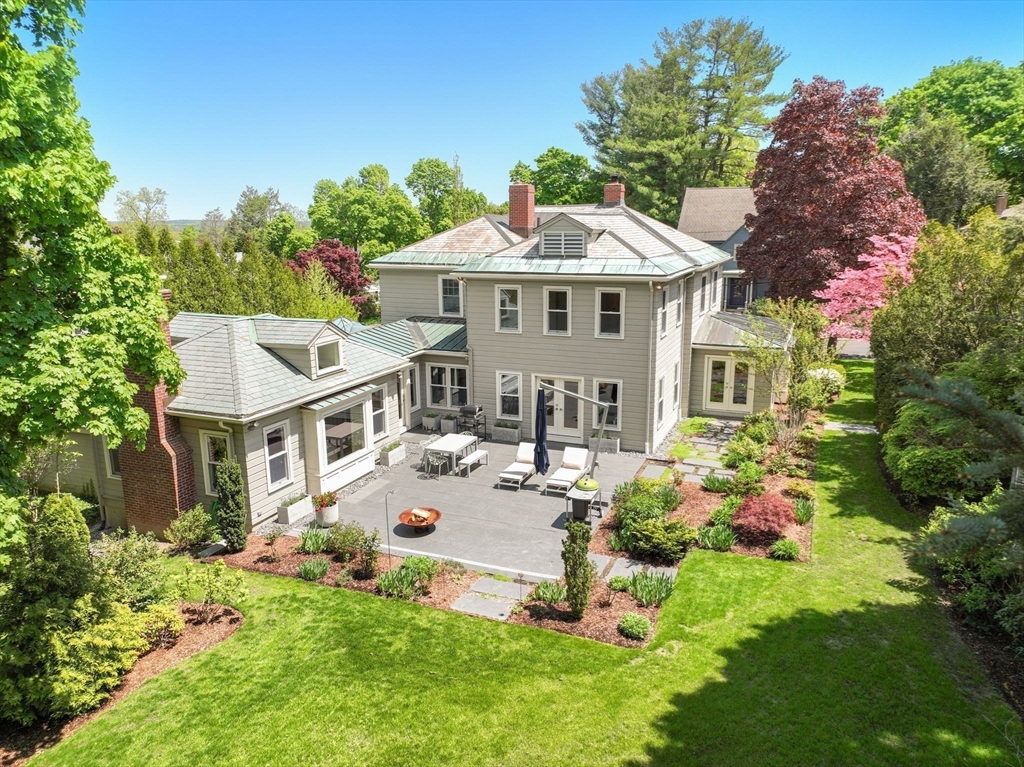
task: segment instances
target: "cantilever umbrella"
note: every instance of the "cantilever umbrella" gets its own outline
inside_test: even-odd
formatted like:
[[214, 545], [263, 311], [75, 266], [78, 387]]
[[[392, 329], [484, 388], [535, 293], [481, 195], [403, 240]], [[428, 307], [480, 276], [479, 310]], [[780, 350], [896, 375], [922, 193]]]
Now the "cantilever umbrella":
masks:
[[534, 455], [534, 466], [539, 474], [545, 475], [550, 466], [547, 445], [546, 397], [543, 389], [539, 388], [538, 392], [535, 425], [534, 431], [536, 440]]

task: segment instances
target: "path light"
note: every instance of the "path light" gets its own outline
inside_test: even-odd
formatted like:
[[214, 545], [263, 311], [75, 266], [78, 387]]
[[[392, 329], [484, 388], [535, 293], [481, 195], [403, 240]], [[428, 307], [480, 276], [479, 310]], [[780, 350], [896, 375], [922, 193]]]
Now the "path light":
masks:
[[523, 599], [523, 583], [524, 573], [520, 572], [518, 574], [520, 590], [520, 601], [524, 600]]
[[386, 493], [384, 498], [385, 504], [386, 530], [387, 541], [388, 547], [389, 563], [392, 556], [392, 548], [390, 542], [390, 523], [389, 518], [388, 497], [396, 491], [393, 489]]

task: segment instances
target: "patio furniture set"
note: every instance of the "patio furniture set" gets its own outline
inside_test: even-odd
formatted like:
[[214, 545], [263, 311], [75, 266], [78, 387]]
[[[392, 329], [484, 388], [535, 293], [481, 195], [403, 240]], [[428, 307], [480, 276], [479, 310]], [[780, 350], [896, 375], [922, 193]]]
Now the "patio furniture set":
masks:
[[464, 468], [467, 477], [473, 466], [479, 463], [489, 464], [489, 451], [478, 448], [479, 440], [478, 436], [471, 432], [465, 431], [458, 434], [450, 434], [423, 442], [423, 467], [429, 475], [435, 471], [439, 479], [442, 468], [450, 472], [457, 469], [461, 475]]

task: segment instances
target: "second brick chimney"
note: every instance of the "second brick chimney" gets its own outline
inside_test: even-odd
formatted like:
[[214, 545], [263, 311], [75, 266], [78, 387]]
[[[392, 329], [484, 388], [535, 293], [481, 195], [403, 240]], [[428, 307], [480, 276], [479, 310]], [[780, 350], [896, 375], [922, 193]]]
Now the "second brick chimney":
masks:
[[621, 206], [625, 205], [626, 188], [619, 180], [619, 176], [611, 176], [609, 182], [604, 187], [604, 206]]
[[509, 228], [521, 237], [527, 238], [531, 236], [535, 223], [535, 190], [532, 184], [516, 181], [509, 186]]
[[1008, 199], [1007, 195], [999, 195], [996, 199], [994, 209], [996, 215], [999, 216], [1007, 209], [1008, 203]]
[[[134, 398], [135, 405], [147, 413], [149, 421], [144, 450], [139, 451], [133, 443], [124, 443], [118, 448], [127, 527], [134, 527], [140, 532], [151, 532], [161, 535], [178, 513], [194, 506], [197, 502], [196, 482], [192, 451], [182, 435], [178, 419], [165, 413], [169, 397], [165, 384], [161, 381], [152, 389], [144, 388], [143, 378], [128, 370], [127, 379], [140, 387]], [[165, 323], [163, 330], [170, 346], [170, 329]], [[169, 299], [169, 291], [163, 291], [165, 299]]]

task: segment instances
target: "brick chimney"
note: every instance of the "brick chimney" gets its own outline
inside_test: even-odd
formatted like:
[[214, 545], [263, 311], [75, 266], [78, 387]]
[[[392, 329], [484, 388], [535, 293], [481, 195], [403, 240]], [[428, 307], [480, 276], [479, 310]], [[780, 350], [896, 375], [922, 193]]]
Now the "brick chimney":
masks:
[[1008, 199], [1007, 195], [999, 195], [995, 202], [995, 213], [998, 217], [1007, 209], [1008, 203]]
[[509, 226], [511, 230], [520, 236], [526, 238], [531, 237], [535, 224], [535, 190], [532, 184], [516, 181], [509, 186]]
[[604, 206], [621, 206], [625, 205], [625, 200], [626, 188], [619, 180], [619, 176], [611, 176], [609, 182], [604, 187]]
[[[143, 379], [132, 371], [127, 370], [127, 379], [141, 387], [134, 397], [134, 403], [149, 415], [149, 426], [146, 434], [144, 451], [137, 450], [135, 444], [123, 443], [119, 448], [119, 456], [127, 526], [134, 527], [141, 532], [152, 532], [161, 535], [180, 510], [187, 510], [197, 503], [196, 480], [191, 448], [182, 435], [178, 419], [164, 412], [170, 398], [162, 381], [152, 389], [144, 388]], [[171, 342], [169, 325], [164, 322], [163, 327], [168, 346]], [[163, 289], [162, 295], [169, 303], [170, 291]]]

